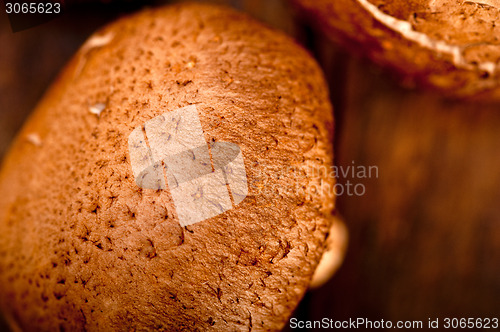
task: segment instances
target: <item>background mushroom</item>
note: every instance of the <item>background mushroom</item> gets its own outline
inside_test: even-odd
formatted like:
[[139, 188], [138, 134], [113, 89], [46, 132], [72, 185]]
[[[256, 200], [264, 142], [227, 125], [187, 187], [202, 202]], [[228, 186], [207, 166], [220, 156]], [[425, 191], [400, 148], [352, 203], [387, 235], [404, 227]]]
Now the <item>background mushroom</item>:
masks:
[[450, 96], [485, 98], [498, 100], [498, 92], [500, 48], [498, 44], [499, 28], [496, 23], [500, 10], [497, 1], [475, 0], [461, 2], [445, 0], [386, 1], [382, 0], [331, 1], [295, 0], [305, 17], [309, 17], [311, 22], [331, 38], [359, 55], [366, 57], [398, 74], [406, 86], [418, 85], [431, 88]]

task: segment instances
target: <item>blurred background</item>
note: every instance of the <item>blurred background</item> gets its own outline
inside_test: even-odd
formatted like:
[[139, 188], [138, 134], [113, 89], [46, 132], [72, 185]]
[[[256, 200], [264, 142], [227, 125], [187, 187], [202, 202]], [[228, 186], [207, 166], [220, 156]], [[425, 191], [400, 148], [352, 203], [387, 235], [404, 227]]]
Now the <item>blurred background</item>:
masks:
[[[300, 9], [285, 0], [222, 0], [209, 2], [224, 4], [245, 12], [290, 35], [310, 51], [323, 68], [329, 87], [336, 120], [335, 157], [337, 166], [361, 165], [378, 167], [378, 178], [358, 180], [367, 188], [363, 196], [340, 196], [337, 200], [338, 212], [345, 220], [350, 236], [344, 264], [330, 281], [320, 288], [307, 293], [294, 315], [300, 319], [319, 319], [326, 317], [341, 320], [360, 317], [375, 320], [423, 320], [448, 317], [467, 318], [500, 317], [500, 105], [447, 99], [435, 93], [401, 86], [395, 77], [363, 59], [354, 56], [328, 40]], [[155, 6], [173, 2], [160, 0], [130, 1], [111, 0], [99, 2], [86, 0], [73, 5], [61, 16], [47, 23], [13, 34], [4, 10], [0, 16], [0, 161], [16, 133], [63, 66], [90, 35], [103, 24], [146, 6]], [[0, 329], [8, 331], [4, 323]]]

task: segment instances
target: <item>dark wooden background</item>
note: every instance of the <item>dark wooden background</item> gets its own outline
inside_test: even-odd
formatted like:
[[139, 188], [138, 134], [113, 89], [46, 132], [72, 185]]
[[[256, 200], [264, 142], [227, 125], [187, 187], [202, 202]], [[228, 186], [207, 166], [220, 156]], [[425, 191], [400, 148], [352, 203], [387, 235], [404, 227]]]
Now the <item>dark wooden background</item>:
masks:
[[[431, 92], [404, 89], [389, 74], [339, 49], [313, 28], [284, 0], [222, 0], [217, 2], [244, 11], [292, 36], [309, 49], [323, 67], [329, 85], [336, 118], [336, 164], [340, 166], [357, 165], [376, 165], [379, 170], [379, 178], [360, 180], [366, 187], [366, 194], [360, 197], [338, 197], [338, 209], [345, 219], [350, 232], [350, 241], [345, 263], [331, 281], [321, 288], [307, 294], [294, 315], [301, 319], [345, 319], [362, 317], [374, 320], [423, 320], [440, 317], [500, 317], [500, 105], [449, 100]], [[61, 68], [90, 34], [105, 23], [142, 7], [160, 5], [166, 1], [115, 1], [84, 3], [53, 21], [28, 30], [12, 33], [5, 14], [0, 14], [0, 160], [15, 134]]]

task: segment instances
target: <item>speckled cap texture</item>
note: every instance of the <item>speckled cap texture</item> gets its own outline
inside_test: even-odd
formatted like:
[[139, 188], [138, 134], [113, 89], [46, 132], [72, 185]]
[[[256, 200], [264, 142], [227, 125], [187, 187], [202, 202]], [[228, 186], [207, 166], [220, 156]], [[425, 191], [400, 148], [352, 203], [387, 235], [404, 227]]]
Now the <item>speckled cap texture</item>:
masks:
[[[20, 133], [4, 163], [0, 175], [0, 305], [12, 327], [24, 330], [99, 331], [159, 330], [265, 331], [281, 329], [305, 292], [324, 249], [335, 201], [328, 191], [334, 180], [324, 170], [332, 165], [332, 118], [326, 85], [319, 68], [307, 52], [281, 33], [266, 27], [244, 15], [225, 8], [191, 4], [146, 10], [111, 24], [95, 34], [84, 44], [44, 97]], [[186, 227], [180, 226], [169, 190], [141, 189], [134, 181], [127, 138], [135, 128], [160, 115], [195, 104], [206, 142], [232, 142], [241, 148], [248, 183], [248, 196], [236, 206], [219, 215]]]

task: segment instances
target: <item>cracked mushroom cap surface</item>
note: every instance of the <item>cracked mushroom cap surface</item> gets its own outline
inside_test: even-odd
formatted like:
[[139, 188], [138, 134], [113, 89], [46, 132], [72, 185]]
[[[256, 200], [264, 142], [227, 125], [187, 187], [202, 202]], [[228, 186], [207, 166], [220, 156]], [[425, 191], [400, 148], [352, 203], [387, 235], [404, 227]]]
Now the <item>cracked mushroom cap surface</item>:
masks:
[[[281, 329], [305, 292], [324, 249], [334, 207], [333, 180], [326, 171], [332, 164], [332, 119], [326, 84], [317, 65], [305, 51], [284, 35], [232, 10], [204, 5], [179, 5], [144, 11], [111, 24], [99, 31], [84, 44], [41, 101], [13, 144], [0, 172], [0, 306], [13, 329], [33, 330], [107, 331], [112, 330], [212, 330], [216, 331], [277, 330]], [[152, 156], [129, 151], [131, 146], [141, 147], [142, 141], [129, 136], [138, 128], [137, 137], [148, 132], [147, 121], [194, 104], [206, 145], [200, 151], [212, 148], [209, 171], [201, 174], [188, 173], [187, 183], [197, 177], [215, 176], [217, 169], [226, 194], [233, 189], [230, 178], [236, 168], [240, 183], [244, 172], [247, 181], [232, 197], [225, 211], [185, 227], [181, 226], [174, 191], [183, 174], [178, 164], [163, 162], [147, 171], [174, 170], [175, 181], [167, 174], [164, 179], [167, 188], [141, 188], [137, 184], [132, 163]], [[182, 191], [178, 195], [194, 200], [208, 197], [205, 191]], [[237, 145], [230, 159], [221, 150]], [[220, 171], [230, 163], [236, 166]]]
[[351, 50], [374, 61], [378, 64], [391, 69], [401, 76], [405, 85], [412, 86], [417, 85], [433, 89], [450, 96], [500, 101], [500, 72], [498, 68], [500, 57], [500, 26], [497, 21], [500, 14], [500, 2], [496, 0], [472, 0], [468, 1], [434, 0], [391, 1], [381, 0], [291, 0], [304, 10], [306, 17], [314, 19], [314, 24], [334, 40], [346, 46]]

